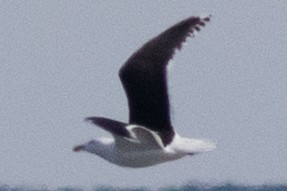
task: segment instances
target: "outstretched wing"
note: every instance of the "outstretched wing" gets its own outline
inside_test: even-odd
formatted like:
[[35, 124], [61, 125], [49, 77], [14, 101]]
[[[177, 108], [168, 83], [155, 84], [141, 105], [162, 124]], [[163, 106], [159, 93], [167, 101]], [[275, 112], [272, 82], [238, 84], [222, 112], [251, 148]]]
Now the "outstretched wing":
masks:
[[112, 135], [117, 136], [128, 138], [132, 138], [129, 132], [126, 128], [128, 125], [128, 124], [114, 120], [102, 117], [89, 117], [85, 119], [86, 121], [90, 122], [95, 125], [111, 133]]
[[[129, 125], [125, 123], [110, 119], [102, 117], [89, 117], [85, 119], [85, 120], [109, 132], [114, 136], [116, 145], [119, 150], [131, 152], [132, 150], [136, 151], [141, 150], [149, 150], [162, 149], [163, 145], [162, 141], [156, 134], [156, 133], [139, 126], [133, 125]], [[77, 152], [77, 147], [76, 150]]]
[[186, 39], [189, 36], [195, 31], [199, 31], [201, 26], [204, 26], [206, 22], [208, 22], [210, 18], [191, 17], [173, 26], [148, 42], [128, 59], [126, 63], [122, 67], [119, 72], [119, 75], [128, 98], [129, 110], [129, 122], [132, 124], [137, 124], [145, 127], [157, 132], [163, 138], [164, 145], [168, 144], [172, 140], [174, 133], [170, 120], [169, 103], [167, 84], [167, 66], [168, 62], [173, 56], [176, 49], [180, 49], [182, 44]]

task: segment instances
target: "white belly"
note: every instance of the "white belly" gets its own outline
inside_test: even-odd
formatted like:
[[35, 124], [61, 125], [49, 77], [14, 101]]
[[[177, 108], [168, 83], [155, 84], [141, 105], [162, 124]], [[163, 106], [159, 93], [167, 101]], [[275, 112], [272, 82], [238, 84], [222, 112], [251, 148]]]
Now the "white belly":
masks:
[[149, 151], [135, 152], [122, 152], [122, 153], [118, 151], [115, 157], [117, 161], [114, 161], [117, 165], [122, 166], [136, 168], [151, 166], [169, 161], [178, 159], [183, 157], [185, 155], [168, 152], [164, 150], [147, 150]]

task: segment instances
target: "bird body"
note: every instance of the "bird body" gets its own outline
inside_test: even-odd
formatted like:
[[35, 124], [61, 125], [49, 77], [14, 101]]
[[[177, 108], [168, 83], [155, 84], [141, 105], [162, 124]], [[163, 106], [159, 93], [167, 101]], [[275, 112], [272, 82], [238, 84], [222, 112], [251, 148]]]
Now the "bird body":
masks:
[[75, 147], [73, 151], [86, 151], [97, 155], [110, 162], [120, 166], [136, 168], [151, 166], [165, 162], [178, 159], [188, 155], [192, 155], [211, 150], [215, 148], [215, 144], [208, 140], [187, 138], [179, 136], [174, 130], [171, 124], [169, 106], [169, 101], [167, 81], [167, 67], [169, 62], [172, 58], [176, 49], [180, 49], [187, 37], [193, 35], [195, 31], [199, 31], [210, 19], [210, 17], [203, 18], [197, 17], [190, 17], [171, 27], [159, 35], [152, 39], [130, 57], [120, 70], [119, 75], [126, 93], [128, 99], [129, 111], [129, 123], [126, 123], [102, 117], [89, 117], [86, 120], [94, 124], [111, 133], [114, 138], [98, 138]]
[[99, 138], [95, 140], [92, 140], [87, 143], [83, 145], [80, 145], [74, 148], [75, 151], [83, 150], [93, 154], [95, 154], [108, 161], [117, 165], [127, 167], [137, 168], [151, 166], [165, 162], [175, 160], [183, 157], [187, 155], [193, 155], [202, 152], [208, 151], [214, 149], [214, 144], [208, 140], [194, 139], [181, 137], [176, 134], [171, 143], [165, 147], [156, 132], [153, 132], [143, 127], [138, 126], [134, 125], [130, 125], [126, 127], [131, 133], [134, 138], [127, 138], [120, 136], [114, 135], [114, 139], [112, 138]]

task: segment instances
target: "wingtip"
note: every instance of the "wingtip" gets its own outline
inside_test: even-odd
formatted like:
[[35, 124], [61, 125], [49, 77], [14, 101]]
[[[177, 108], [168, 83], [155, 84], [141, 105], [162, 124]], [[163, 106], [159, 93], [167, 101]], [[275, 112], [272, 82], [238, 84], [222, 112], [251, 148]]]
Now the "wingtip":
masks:
[[205, 22], [209, 22], [213, 16], [212, 14], [200, 14], [199, 18], [202, 20], [207, 21]]
[[193, 37], [195, 37], [195, 33], [196, 35], [201, 29], [202, 28], [206, 25], [207, 22], [210, 22], [212, 15], [210, 14], [206, 16], [190, 17], [193, 19], [197, 19], [196, 23], [192, 26], [190, 27], [188, 36]]
[[212, 16], [212, 14], [209, 14], [209, 15], [202, 18], [204, 21], [209, 22], [211, 20]]
[[86, 117], [85, 119], [84, 117], [84, 122], [91, 123], [93, 123], [93, 117]]

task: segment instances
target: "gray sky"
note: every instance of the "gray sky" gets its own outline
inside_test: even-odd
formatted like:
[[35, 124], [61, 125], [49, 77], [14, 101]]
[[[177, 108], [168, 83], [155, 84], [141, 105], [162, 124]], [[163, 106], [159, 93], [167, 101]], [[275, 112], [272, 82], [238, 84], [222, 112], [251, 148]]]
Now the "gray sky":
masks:
[[[136, 186], [146, 186], [153, 187], [183, 184], [192, 181], [219, 183], [228, 181], [252, 184], [287, 182], [287, 62], [287, 1], [112, 1], [4, 1], [0, 2], [0, 122], [0, 184], [19, 185], [45, 185], [52, 188], [62, 186], [77, 186], [90, 188], [99, 185], [108, 185], [125, 187]], [[212, 21], [175, 56], [169, 82], [172, 106], [173, 124], [179, 134], [197, 138], [208, 138], [218, 142], [217, 149], [212, 152], [144, 169], [126, 169], [111, 164], [93, 155], [72, 153], [72, 147], [98, 136], [110, 136], [106, 132], [83, 121], [87, 116], [104, 116], [123, 121], [128, 121], [128, 111], [126, 98], [117, 74], [119, 68], [133, 52], [148, 40], [175, 23], [192, 15], [213, 15]]]

